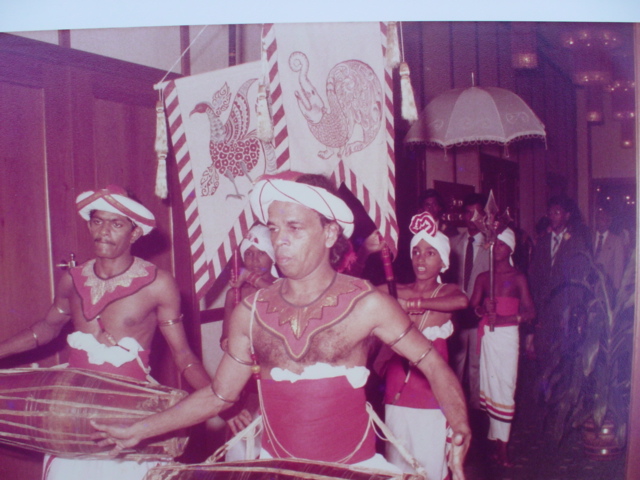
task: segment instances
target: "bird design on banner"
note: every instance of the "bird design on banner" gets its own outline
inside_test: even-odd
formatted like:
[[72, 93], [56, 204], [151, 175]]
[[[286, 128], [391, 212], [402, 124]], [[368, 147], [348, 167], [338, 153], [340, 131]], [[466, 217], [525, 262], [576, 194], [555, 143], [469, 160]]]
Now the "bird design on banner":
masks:
[[[329, 72], [326, 83], [326, 95], [328, 107], [308, 77], [309, 67], [309, 58], [303, 53], [298, 51], [292, 53], [289, 58], [289, 66], [293, 72], [298, 73], [298, 83], [301, 89], [294, 92], [300, 109], [313, 136], [328, 149], [318, 152], [319, 157], [326, 160], [336, 154], [340, 160], [366, 148], [375, 138], [382, 122], [383, 108], [383, 96], [380, 81], [371, 67], [365, 63], [358, 60], [349, 60], [338, 63]], [[357, 132], [356, 126], [360, 126], [361, 133]]]
[[[214, 93], [211, 102], [201, 102], [195, 105], [190, 114], [205, 113], [210, 121], [210, 131], [209, 150], [212, 163], [203, 174], [200, 183], [202, 196], [212, 196], [219, 187], [219, 173], [231, 181], [236, 193], [226, 197], [242, 198], [236, 184], [236, 178], [245, 176], [251, 181], [249, 174], [258, 164], [262, 150], [269, 170], [269, 165], [273, 164], [275, 169], [275, 152], [273, 146], [269, 143], [260, 141], [256, 135], [256, 129], [249, 131], [251, 112], [248, 97], [249, 88], [257, 79], [253, 78], [244, 82], [231, 103], [231, 90], [226, 82], [219, 90]], [[221, 116], [230, 106], [231, 110], [225, 123], [221, 122]]]

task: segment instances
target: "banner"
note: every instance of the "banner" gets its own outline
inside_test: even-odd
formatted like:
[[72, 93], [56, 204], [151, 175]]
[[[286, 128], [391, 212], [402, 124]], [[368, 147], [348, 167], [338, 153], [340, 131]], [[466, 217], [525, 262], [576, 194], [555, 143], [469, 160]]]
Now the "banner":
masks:
[[208, 73], [182, 78], [168, 83], [163, 90], [170, 133], [176, 158], [192, 256], [196, 297], [202, 298], [223, 269], [254, 220], [247, 196], [258, 176], [276, 171], [275, 152], [271, 144], [260, 141], [256, 135], [256, 118], [255, 107], [261, 68], [261, 62], [253, 62]]
[[395, 255], [397, 246], [398, 230], [395, 212], [395, 181], [392, 76], [385, 63], [386, 41], [386, 23], [319, 23], [315, 24], [266, 24], [263, 29], [263, 45], [268, 66], [270, 97], [274, 123], [276, 162], [279, 170], [288, 169], [310, 173], [320, 173], [333, 177], [338, 187], [342, 182], [358, 197]]

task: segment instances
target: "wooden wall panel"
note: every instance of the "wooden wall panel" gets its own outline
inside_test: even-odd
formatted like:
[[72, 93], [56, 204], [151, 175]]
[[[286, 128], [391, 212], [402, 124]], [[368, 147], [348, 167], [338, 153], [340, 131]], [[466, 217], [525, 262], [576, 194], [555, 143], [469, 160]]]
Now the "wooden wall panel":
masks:
[[0, 178], [0, 270], [2, 274], [2, 287], [0, 291], [0, 302], [2, 306], [2, 321], [0, 325], [0, 338], [5, 339], [40, 319], [50, 304], [53, 294], [47, 222], [48, 205], [45, 193], [46, 183], [43, 90], [0, 82], [0, 103], [3, 107], [3, 113], [0, 117], [0, 156], [2, 167]]

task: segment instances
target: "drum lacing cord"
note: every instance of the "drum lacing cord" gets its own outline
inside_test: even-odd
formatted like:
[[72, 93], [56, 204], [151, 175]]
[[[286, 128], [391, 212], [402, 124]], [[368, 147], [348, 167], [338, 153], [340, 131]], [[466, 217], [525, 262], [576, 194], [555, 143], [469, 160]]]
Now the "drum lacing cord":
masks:
[[370, 417], [370, 424], [374, 424], [374, 429], [377, 436], [384, 441], [388, 441], [394, 446], [409, 465], [415, 470], [417, 474], [427, 478], [426, 470], [419, 463], [411, 454], [398, 438], [394, 435], [387, 425], [383, 422], [369, 403], [366, 404], [367, 411]]
[[246, 455], [245, 453], [246, 460], [251, 460], [255, 459], [255, 439], [262, 431], [262, 416], [259, 415], [246, 427], [230, 439], [213, 453], [210, 457], [205, 460], [204, 464], [210, 464], [218, 462], [227, 452], [231, 448], [242, 440], [246, 440], [247, 444]]

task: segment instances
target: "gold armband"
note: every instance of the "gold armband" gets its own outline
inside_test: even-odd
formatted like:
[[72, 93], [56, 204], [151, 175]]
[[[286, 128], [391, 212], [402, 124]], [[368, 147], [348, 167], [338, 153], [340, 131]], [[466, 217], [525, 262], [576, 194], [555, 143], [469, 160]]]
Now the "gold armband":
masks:
[[225, 350], [225, 353], [230, 356], [233, 360], [242, 365], [249, 366], [253, 366], [253, 362], [251, 361], [245, 361], [234, 355], [227, 350], [229, 349]]
[[200, 360], [195, 362], [192, 362], [185, 366], [181, 371], [181, 375], [184, 375], [185, 371], [190, 368], [196, 365], [201, 364]]
[[433, 350], [433, 346], [431, 345], [415, 362], [409, 362], [409, 365], [412, 367], [417, 367], [418, 364]]
[[182, 322], [183, 318], [183, 317], [182, 313], [180, 316], [174, 319], [163, 321], [158, 321], [158, 325], [161, 327], [171, 326], [172, 325]]
[[210, 388], [213, 394], [221, 400], [226, 403], [232, 404], [237, 402], [238, 400], [238, 398], [237, 398], [233, 400], [229, 400], [225, 398], [215, 391], [213, 384], [213, 381], [210, 386]]
[[403, 338], [404, 338], [414, 326], [413, 322], [411, 322], [411, 323], [407, 328], [407, 329], [400, 334], [397, 338], [387, 345], [390, 347], [392, 347], [395, 345]]

